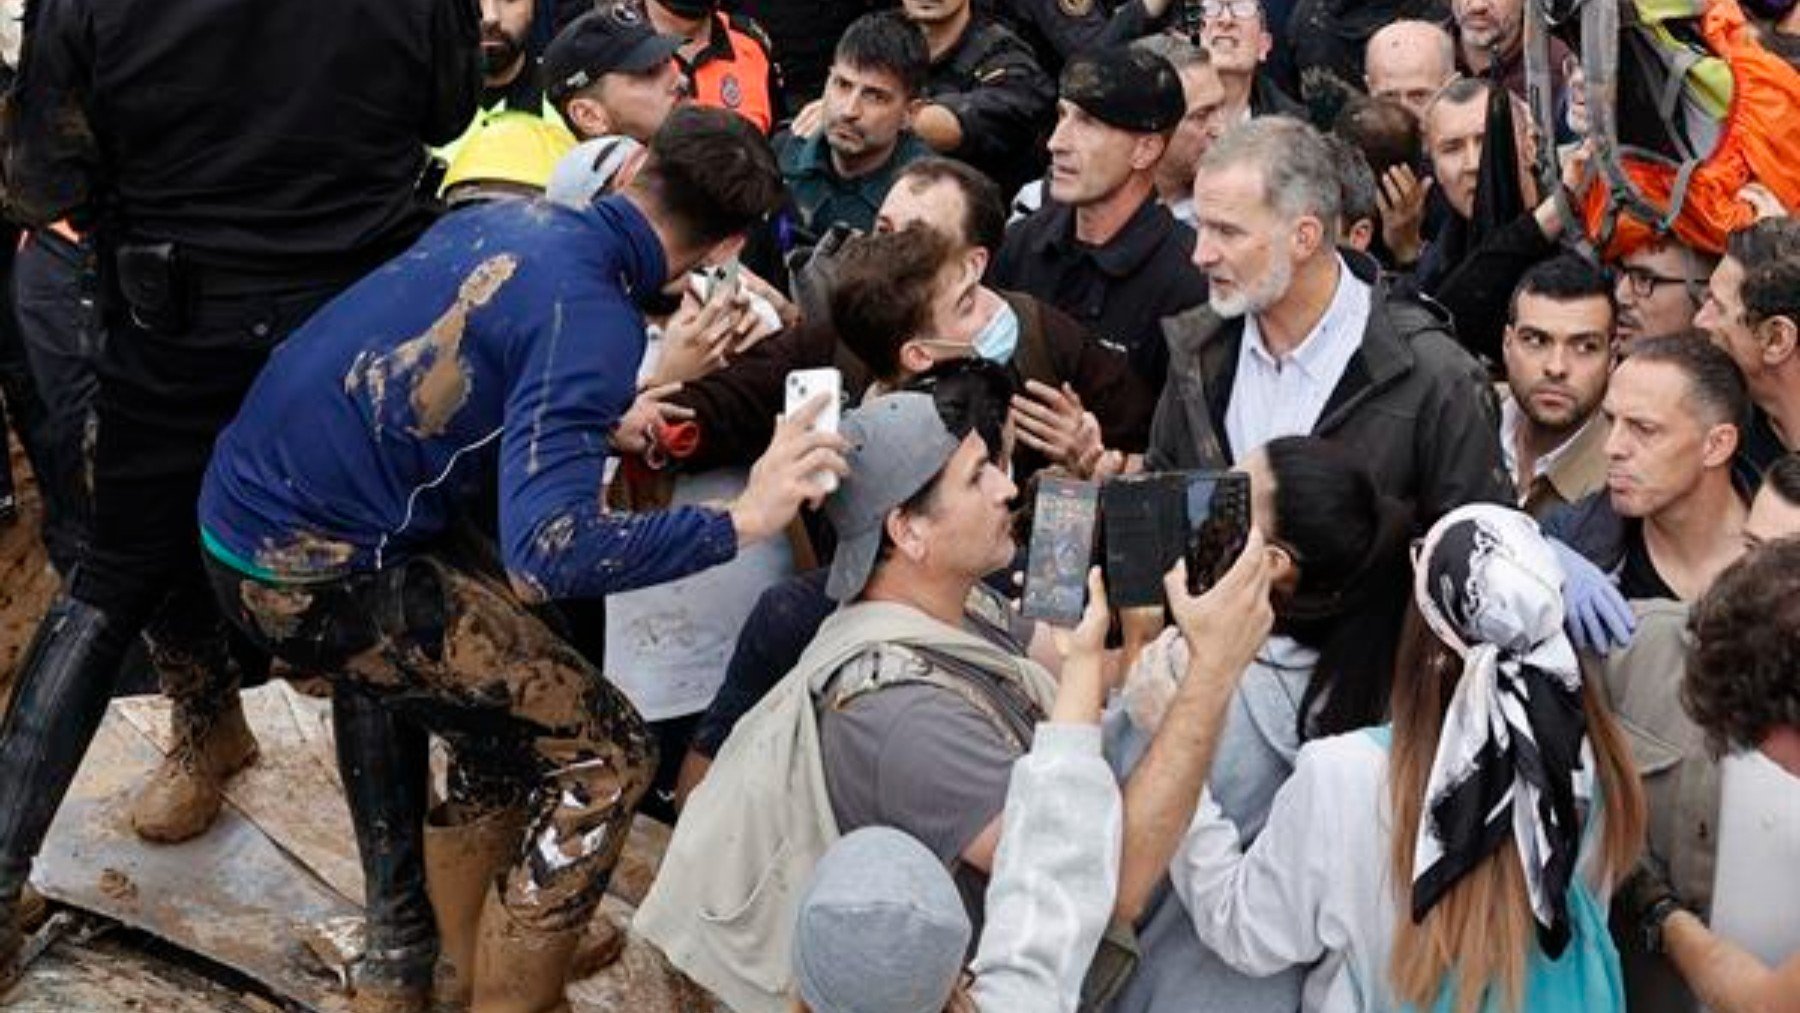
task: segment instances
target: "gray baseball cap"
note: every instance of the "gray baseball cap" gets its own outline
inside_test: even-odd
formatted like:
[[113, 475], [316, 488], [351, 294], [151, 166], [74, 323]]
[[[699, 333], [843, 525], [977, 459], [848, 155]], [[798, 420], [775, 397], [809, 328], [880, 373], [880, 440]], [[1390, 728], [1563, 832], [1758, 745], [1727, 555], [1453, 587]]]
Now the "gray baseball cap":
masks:
[[958, 893], [944, 865], [922, 843], [891, 827], [867, 827], [849, 834], [832, 845], [815, 868], [798, 913], [794, 943], [795, 974], [802, 999], [814, 1013], [941, 1013], [959, 979], [972, 930]]
[[871, 399], [841, 419], [840, 434], [850, 443], [846, 458], [850, 471], [824, 505], [825, 513], [839, 539], [827, 585], [828, 595], [840, 602], [852, 600], [863, 589], [873, 568], [880, 546], [884, 521], [888, 513], [924, 488], [944, 467], [961, 443], [946, 427], [929, 393], [901, 392]]

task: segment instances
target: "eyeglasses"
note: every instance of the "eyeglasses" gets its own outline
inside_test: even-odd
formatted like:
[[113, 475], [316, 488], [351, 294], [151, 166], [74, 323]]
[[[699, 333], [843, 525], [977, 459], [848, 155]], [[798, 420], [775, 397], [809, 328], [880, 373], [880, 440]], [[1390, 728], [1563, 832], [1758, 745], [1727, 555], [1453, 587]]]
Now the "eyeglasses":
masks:
[[1632, 294], [1638, 298], [1649, 298], [1659, 286], [1671, 284], [1689, 285], [1690, 281], [1687, 277], [1661, 275], [1647, 268], [1628, 266], [1617, 269], [1615, 275], [1626, 282]]
[[1261, 13], [1260, 0], [1204, 0], [1199, 6], [1204, 19], [1215, 20], [1227, 17], [1241, 21], [1256, 17]]

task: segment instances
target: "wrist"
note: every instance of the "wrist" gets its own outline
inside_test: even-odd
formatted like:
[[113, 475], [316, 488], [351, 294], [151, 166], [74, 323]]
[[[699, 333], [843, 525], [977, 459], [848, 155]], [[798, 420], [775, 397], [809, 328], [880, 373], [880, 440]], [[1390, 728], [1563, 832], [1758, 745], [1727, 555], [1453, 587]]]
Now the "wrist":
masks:
[[740, 498], [732, 502], [727, 510], [740, 548], [761, 541], [772, 535], [764, 512]]

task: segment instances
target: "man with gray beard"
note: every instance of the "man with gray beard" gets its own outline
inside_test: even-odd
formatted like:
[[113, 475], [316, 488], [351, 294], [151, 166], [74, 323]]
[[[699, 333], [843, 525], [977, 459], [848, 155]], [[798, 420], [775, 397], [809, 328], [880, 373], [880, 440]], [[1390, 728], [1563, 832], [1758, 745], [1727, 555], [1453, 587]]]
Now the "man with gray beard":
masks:
[[1510, 502], [1512, 491], [1498, 443], [1498, 405], [1483, 368], [1456, 343], [1447, 322], [1427, 307], [1389, 293], [1372, 258], [1335, 247], [1342, 198], [1330, 151], [1319, 132], [1295, 120], [1265, 117], [1237, 127], [1214, 144], [1200, 162], [1193, 190], [1199, 221], [1194, 263], [1210, 282], [1209, 304], [1164, 320], [1170, 355], [1169, 375], [1152, 424], [1148, 464], [1154, 470], [1229, 467], [1276, 437], [1310, 434], [1347, 445], [1368, 465], [1383, 493], [1411, 501], [1418, 531], [1455, 506], [1474, 501]]

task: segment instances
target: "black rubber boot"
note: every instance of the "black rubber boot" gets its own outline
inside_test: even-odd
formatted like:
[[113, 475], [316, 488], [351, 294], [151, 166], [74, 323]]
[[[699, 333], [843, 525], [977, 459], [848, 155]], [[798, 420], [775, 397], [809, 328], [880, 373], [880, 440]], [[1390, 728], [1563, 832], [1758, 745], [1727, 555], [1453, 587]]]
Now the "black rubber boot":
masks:
[[424, 876], [423, 838], [428, 799], [427, 735], [421, 727], [393, 713], [370, 695], [340, 684], [335, 687], [333, 713], [337, 758], [354, 824], [365, 881], [367, 947], [356, 976], [355, 1009], [372, 1013], [397, 1013], [428, 1008], [438, 950], [437, 936]]
[[0, 734], [0, 994], [18, 978], [17, 956], [22, 940], [19, 922], [19, 898], [34, 859], [106, 710], [131, 633], [122, 630], [98, 609], [65, 596], [54, 602], [38, 628], [18, 674], [18, 682]]

